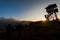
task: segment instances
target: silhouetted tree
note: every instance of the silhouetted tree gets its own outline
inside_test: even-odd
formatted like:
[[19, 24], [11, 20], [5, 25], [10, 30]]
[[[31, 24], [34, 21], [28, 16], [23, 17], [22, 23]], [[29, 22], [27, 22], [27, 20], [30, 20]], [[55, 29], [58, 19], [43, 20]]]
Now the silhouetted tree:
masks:
[[55, 18], [50, 15], [55, 14], [56, 21], [57, 20], [58, 20], [57, 16], [58, 8], [57, 10], [57, 5], [55, 4], [51, 4], [49, 5], [45, 8], [47, 13], [49, 14], [44, 16], [46, 17], [45, 18], [49, 21], [52, 17], [53, 19], [54, 21], [54, 19]]

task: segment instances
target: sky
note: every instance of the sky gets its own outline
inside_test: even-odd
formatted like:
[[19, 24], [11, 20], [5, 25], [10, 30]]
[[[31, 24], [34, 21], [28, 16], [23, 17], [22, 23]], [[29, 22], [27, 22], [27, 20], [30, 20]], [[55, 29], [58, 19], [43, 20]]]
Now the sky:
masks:
[[0, 17], [8, 18], [12, 18], [10, 17], [17, 19], [15, 20], [19, 20], [22, 21], [20, 20], [25, 21], [34, 21], [45, 20], [44, 14], [45, 16], [47, 13], [45, 9], [45, 6], [46, 8], [49, 4], [53, 4], [56, 3], [58, 7], [59, 12], [58, 13], [58, 17], [60, 20], [60, 13], [59, 15], [60, 11], [60, 0], [0, 0]]

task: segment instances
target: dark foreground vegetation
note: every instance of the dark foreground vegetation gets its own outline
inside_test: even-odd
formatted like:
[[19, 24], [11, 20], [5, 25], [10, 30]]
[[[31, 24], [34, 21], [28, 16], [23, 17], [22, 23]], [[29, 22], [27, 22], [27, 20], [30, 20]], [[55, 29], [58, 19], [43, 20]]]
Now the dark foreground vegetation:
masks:
[[12, 24], [10, 24], [6, 25], [6, 29], [5, 27], [6, 30], [4, 31], [0, 31], [0, 40], [60, 40], [60, 21], [54, 21], [44, 22], [41, 21], [37, 22], [30, 22], [29, 25], [25, 25], [27, 24], [23, 25], [19, 23], [15, 24], [14, 28]]

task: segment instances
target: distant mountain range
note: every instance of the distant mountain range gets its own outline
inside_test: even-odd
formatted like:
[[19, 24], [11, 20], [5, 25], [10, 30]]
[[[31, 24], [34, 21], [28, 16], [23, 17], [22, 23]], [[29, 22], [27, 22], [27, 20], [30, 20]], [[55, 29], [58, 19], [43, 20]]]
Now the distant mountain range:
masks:
[[13, 18], [9, 18], [9, 19], [2, 17], [0, 17], [0, 21], [6, 22], [10, 22], [11, 20], [11, 22], [16, 21], [18, 21]]
[[13, 18], [9, 18], [9, 19], [2, 17], [0, 17], [0, 29], [4, 29], [5, 31], [6, 25], [10, 24], [15, 25], [19, 23], [20, 24], [26, 25], [24, 24], [28, 25], [31, 21], [22, 21], [16, 20]]

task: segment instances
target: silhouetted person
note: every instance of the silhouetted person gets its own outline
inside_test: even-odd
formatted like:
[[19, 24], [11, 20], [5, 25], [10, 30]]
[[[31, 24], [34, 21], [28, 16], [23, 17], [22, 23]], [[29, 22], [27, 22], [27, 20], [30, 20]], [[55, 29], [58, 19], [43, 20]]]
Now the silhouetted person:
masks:
[[17, 40], [21, 40], [21, 31], [22, 25], [19, 24], [16, 26], [18, 34]]
[[6, 34], [7, 40], [10, 40], [10, 36], [11, 30], [11, 25], [9, 23], [8, 26], [6, 28]]

